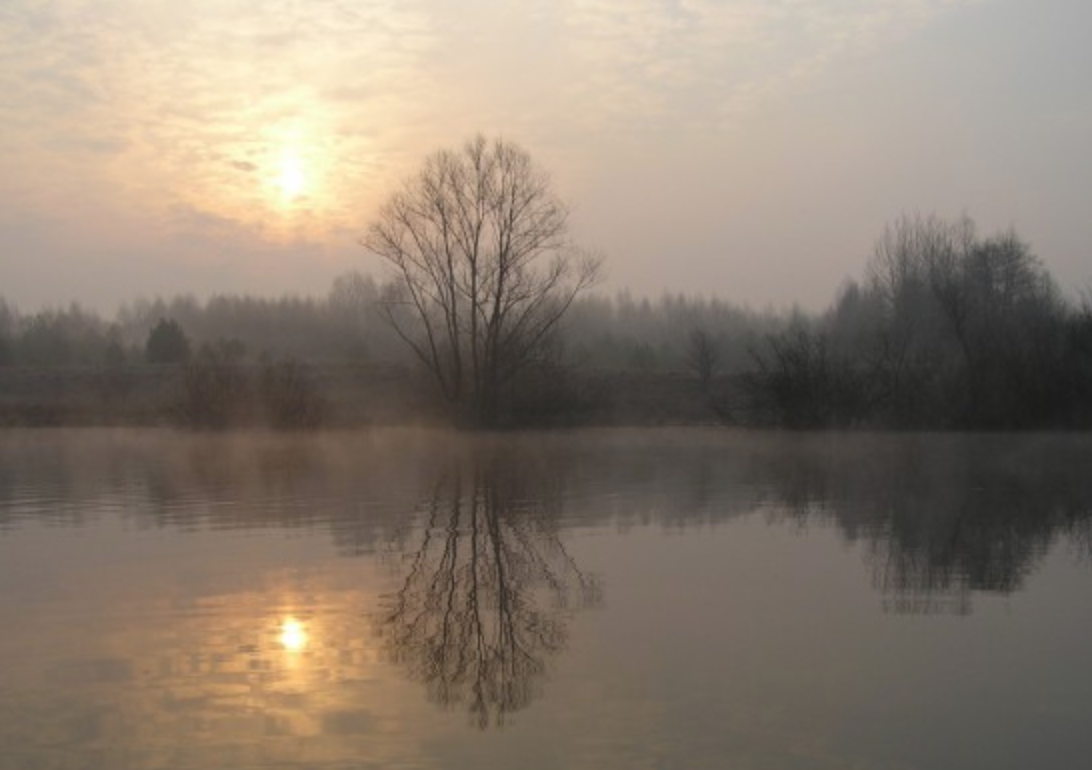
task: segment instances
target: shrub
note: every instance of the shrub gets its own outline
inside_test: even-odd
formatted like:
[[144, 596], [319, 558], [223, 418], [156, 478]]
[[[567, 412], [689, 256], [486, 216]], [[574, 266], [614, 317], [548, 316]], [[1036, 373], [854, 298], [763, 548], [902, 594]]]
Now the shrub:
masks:
[[322, 423], [326, 410], [326, 402], [318, 393], [313, 381], [308, 375], [304, 367], [294, 361], [267, 364], [262, 371], [262, 399], [267, 420], [272, 427], [281, 429], [313, 428]]
[[224, 428], [246, 420], [245, 408], [247, 404], [248, 383], [241, 366], [234, 360], [215, 349], [206, 347], [186, 369], [183, 380], [181, 397], [178, 406], [178, 414], [183, 424], [197, 428]]

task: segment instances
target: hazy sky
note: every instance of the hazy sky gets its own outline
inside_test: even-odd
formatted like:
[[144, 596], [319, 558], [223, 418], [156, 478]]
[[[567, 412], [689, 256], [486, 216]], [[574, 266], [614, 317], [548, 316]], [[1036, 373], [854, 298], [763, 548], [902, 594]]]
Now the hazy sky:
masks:
[[75, 299], [108, 311], [137, 296], [239, 292], [256, 294], [323, 293], [345, 269], [380, 270], [357, 243], [377, 205], [435, 148], [458, 145], [478, 131], [517, 141], [551, 172], [557, 191], [572, 204], [575, 235], [608, 256], [608, 291], [625, 287], [652, 297], [664, 290], [709, 294], [752, 304], [824, 306], [845, 278], [859, 275], [883, 224], [905, 211], [972, 216], [986, 232], [1014, 225], [1065, 287], [1092, 284], [1092, 3], [1080, 0], [233, 0], [0, 0], [0, 294], [26, 311]]

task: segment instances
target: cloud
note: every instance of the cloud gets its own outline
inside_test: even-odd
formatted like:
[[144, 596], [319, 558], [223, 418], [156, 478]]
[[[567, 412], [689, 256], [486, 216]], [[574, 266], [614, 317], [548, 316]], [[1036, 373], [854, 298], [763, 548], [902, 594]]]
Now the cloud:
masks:
[[692, 123], [709, 128], [722, 128], [725, 122], [762, 106], [762, 101], [782, 97], [836, 63], [873, 54], [884, 45], [912, 33], [951, 8], [980, 0], [838, 0], [831, 2], [740, 0], [733, 2], [693, 0], [666, 3], [661, 0], [571, 0], [565, 4], [566, 21], [575, 50], [588, 74], [577, 88], [577, 98], [592, 106], [601, 121], [610, 123], [628, 119], [646, 123], [675, 122], [682, 113]]
[[432, 0], [249, 0], [245, 2], [154, 0], [3, 0], [0, 13], [0, 207], [8, 221], [59, 222], [54, 248], [102, 254], [104, 242], [117, 254], [160, 249], [194, 260], [192, 242], [226, 256], [232, 247], [250, 253], [338, 254], [381, 200], [435, 146], [456, 144], [477, 130], [505, 134], [572, 174], [611, 174], [633, 155], [608, 166], [596, 153], [622, 144], [653, 156], [669, 144], [713, 142], [772, 103], [788, 99], [832, 68], [868, 56], [971, 0], [468, 0], [456, 4]]
[[[231, 5], [214, 0], [98, 0], [58, 0], [47, 5], [9, 0], [0, 11], [0, 131], [9, 155], [22, 157], [23, 174], [45, 169], [57, 203], [71, 198], [71, 180], [131, 196], [140, 206], [184, 204], [259, 225], [271, 215], [278, 161], [286, 151], [297, 152], [323, 184], [311, 197], [316, 211], [336, 225], [358, 216], [363, 187], [389, 189], [389, 174], [407, 170], [427, 150], [481, 128], [545, 139], [591, 131], [655, 133], [668, 127], [711, 131], [808, 81], [838, 61], [869, 54], [966, 0], [834, 0], [824, 3], [762, 0], [573, 0], [523, 3], [477, 0], [457, 7], [437, 2], [359, 2], [263, 0]], [[240, 184], [239, 170], [247, 172], [252, 184]], [[73, 174], [54, 174], [56, 166], [68, 166]]]
[[[135, 205], [168, 207], [181, 203], [258, 225], [269, 218], [278, 161], [290, 144], [299, 145], [312, 164], [346, 183], [368, 174], [367, 133], [355, 129], [361, 124], [375, 126], [371, 136], [395, 144], [400, 124], [422, 99], [421, 55], [430, 45], [427, 19], [406, 4], [391, 2], [360, 3], [259, 1], [231, 6], [210, 0], [181, 4], [159, 0], [105, 0], [92, 4], [63, 0], [44, 6], [16, 0], [5, 4], [0, 22], [0, 87], [7, 95], [0, 109], [3, 143], [29, 175], [37, 168], [49, 171], [37, 184], [53, 188], [46, 205], [59, 205], [73, 196], [72, 174], [53, 173], [58, 161], [74, 170], [83, 191], [90, 184], [111, 195], [132, 195]], [[350, 215], [342, 201], [353, 199], [334, 184], [319, 202], [325, 216], [336, 220]], [[237, 171], [250, 171], [258, 184], [240, 184]], [[92, 157], [107, 153], [124, 156], [111, 164]], [[334, 91], [353, 98], [326, 99]]]

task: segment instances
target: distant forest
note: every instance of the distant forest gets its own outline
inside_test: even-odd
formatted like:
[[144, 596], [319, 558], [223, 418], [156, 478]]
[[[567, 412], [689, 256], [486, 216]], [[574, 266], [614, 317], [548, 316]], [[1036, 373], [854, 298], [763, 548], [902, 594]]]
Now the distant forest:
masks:
[[[702, 421], [791, 428], [1006, 429], [1083, 429], [1092, 426], [1092, 296], [1066, 294], [1014, 230], [981, 237], [969, 219], [904, 216], [885, 229], [858, 279], [848, 280], [824, 311], [756, 309], [711, 297], [666, 294], [654, 299], [584, 293], [571, 305], [552, 343], [550, 356], [515, 384], [507, 406], [507, 425]], [[19, 417], [18, 371], [100, 372], [106, 389], [121, 376], [176, 369], [191, 406], [175, 413], [194, 425], [231, 422], [219, 412], [204, 414], [193, 404], [220, 388], [242, 388], [240, 376], [263, 378], [265, 393], [288, 400], [283, 425], [340, 423], [313, 372], [355, 367], [354, 371], [414, 373], [416, 361], [380, 311], [396, 287], [354, 271], [337, 277], [326, 296], [265, 298], [237, 295], [135, 299], [109, 318], [75, 304], [26, 314], [0, 298], [0, 396], [8, 423], [65, 421]], [[612, 408], [611, 401], [632, 401], [643, 388], [655, 413], [642, 420], [642, 407]], [[686, 410], [671, 409], [672, 393], [688, 403]]]

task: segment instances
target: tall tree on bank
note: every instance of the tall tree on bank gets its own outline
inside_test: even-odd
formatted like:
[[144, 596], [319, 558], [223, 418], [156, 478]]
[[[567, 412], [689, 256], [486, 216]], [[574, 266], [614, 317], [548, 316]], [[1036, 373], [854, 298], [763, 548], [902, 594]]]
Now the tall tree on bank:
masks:
[[461, 420], [486, 427], [497, 422], [505, 391], [519, 373], [545, 359], [561, 319], [577, 295], [598, 281], [602, 260], [576, 248], [569, 238], [567, 208], [551, 188], [549, 178], [520, 146], [500, 139], [488, 140], [480, 134], [458, 150], [440, 150], [427, 158], [422, 169], [384, 204], [362, 243], [394, 268], [396, 293], [381, 305], [386, 319], [431, 373], [449, 405]]

